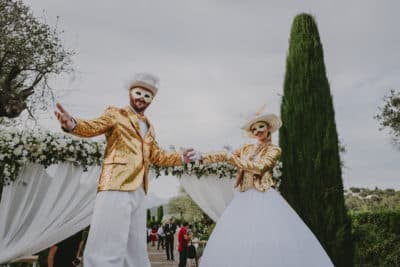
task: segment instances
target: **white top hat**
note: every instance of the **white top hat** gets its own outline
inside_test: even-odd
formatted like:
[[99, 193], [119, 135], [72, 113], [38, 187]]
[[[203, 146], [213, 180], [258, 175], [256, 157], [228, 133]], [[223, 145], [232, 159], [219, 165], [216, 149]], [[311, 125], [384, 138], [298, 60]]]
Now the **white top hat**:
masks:
[[159, 78], [156, 76], [152, 74], [148, 73], [136, 73], [130, 83], [128, 89], [131, 89], [136, 87], [140, 87], [148, 90], [152, 92], [154, 97], [157, 94], [159, 86]]
[[270, 132], [272, 133], [276, 131], [282, 126], [282, 122], [280, 118], [280, 117], [275, 114], [271, 113], [264, 113], [262, 114], [256, 114], [254, 115], [249, 119], [247, 121], [241, 128], [246, 131], [249, 132], [252, 125], [257, 122], [264, 122], [268, 123], [271, 128], [270, 127]]

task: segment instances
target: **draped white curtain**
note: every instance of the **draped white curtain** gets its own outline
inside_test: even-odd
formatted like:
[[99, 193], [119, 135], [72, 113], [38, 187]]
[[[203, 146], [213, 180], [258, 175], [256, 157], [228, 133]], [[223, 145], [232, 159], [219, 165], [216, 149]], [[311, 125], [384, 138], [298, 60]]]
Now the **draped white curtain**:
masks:
[[67, 164], [53, 165], [46, 170], [41, 164], [28, 164], [23, 167], [16, 182], [4, 188], [0, 205], [0, 263], [38, 252], [50, 246], [83, 229], [90, 224], [91, 215], [93, 210], [97, 181], [100, 170], [98, 166], [90, 167], [87, 172], [83, 172], [82, 168]]
[[[45, 169], [41, 164], [28, 163], [21, 169], [17, 180], [11, 185], [4, 187], [0, 204], [0, 263], [4, 263], [24, 256], [31, 255], [49, 247], [61, 241], [86, 227], [90, 224], [97, 187], [97, 183], [100, 172], [100, 166], [89, 167], [88, 171], [84, 172], [82, 168], [68, 163], [53, 165]], [[214, 176], [198, 178], [194, 176], [185, 176], [180, 179], [181, 184], [202, 210], [210, 216], [216, 222], [233, 197], [233, 185], [234, 179], [219, 178]], [[146, 196], [147, 207], [150, 208], [161, 203], [155, 191]], [[154, 178], [153, 174], [149, 175]]]
[[233, 188], [235, 179], [221, 178], [214, 176], [201, 177], [200, 179], [195, 176], [190, 176], [184, 175], [180, 180], [181, 184], [185, 190], [196, 203], [212, 220], [217, 221], [221, 215], [225, 208], [230, 202], [234, 195], [234, 190]]

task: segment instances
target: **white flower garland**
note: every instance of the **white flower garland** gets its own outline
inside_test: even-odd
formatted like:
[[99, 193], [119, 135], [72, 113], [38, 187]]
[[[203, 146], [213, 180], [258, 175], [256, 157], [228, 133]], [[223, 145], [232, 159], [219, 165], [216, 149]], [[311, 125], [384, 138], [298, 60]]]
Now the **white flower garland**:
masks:
[[[101, 165], [105, 147], [105, 143], [92, 141], [75, 137], [61, 133], [53, 133], [46, 131], [29, 131], [8, 130], [0, 132], [0, 186], [3, 184], [8, 184], [16, 179], [20, 168], [27, 162], [31, 162], [38, 163], [46, 167], [62, 162], [72, 162], [73, 164], [82, 166], [86, 171], [89, 166], [96, 165]], [[182, 166], [168, 167], [151, 166], [157, 177], [170, 174], [180, 177], [183, 175], [194, 175], [199, 178], [203, 176], [217, 176], [221, 178], [226, 177], [233, 178], [236, 174], [236, 168], [226, 163], [222, 163], [207, 165], [203, 165], [198, 162], [194, 162]], [[273, 176], [279, 186], [280, 182], [282, 163], [278, 162], [273, 171]]]
[[0, 184], [7, 184], [15, 180], [21, 167], [27, 162], [31, 162], [38, 163], [46, 167], [55, 164], [68, 161], [81, 166], [86, 170], [88, 166], [96, 165], [100, 165], [105, 146], [103, 142], [96, 142], [75, 138], [64, 134], [58, 133], [31, 131], [6, 130], [0, 133], [0, 174], [2, 174], [0, 178]]

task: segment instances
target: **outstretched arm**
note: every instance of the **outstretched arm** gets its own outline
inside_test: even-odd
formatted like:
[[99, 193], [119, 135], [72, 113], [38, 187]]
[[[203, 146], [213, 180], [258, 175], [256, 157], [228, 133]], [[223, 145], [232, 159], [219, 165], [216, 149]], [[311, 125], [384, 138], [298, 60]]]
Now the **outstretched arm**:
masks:
[[74, 135], [82, 137], [91, 137], [103, 134], [112, 128], [114, 123], [112, 111], [114, 109], [110, 107], [107, 108], [103, 115], [96, 119], [92, 120], [85, 120], [73, 118], [60, 104], [57, 104], [58, 111], [55, 112], [55, 114], [60, 123], [63, 130]]
[[221, 162], [227, 162], [233, 165], [235, 165], [235, 163], [229, 159], [233, 158], [231, 157], [233, 156], [240, 157], [240, 153], [241, 149], [239, 149], [232, 151], [232, 152], [227, 149], [225, 149], [225, 150], [217, 152], [208, 153], [204, 153], [200, 156], [202, 156], [202, 164], [208, 165], [209, 164]]
[[195, 151], [191, 148], [185, 149], [182, 154], [178, 152], [168, 152], [161, 149], [159, 147], [156, 141], [154, 140], [151, 147], [150, 154], [150, 159], [151, 163], [152, 163], [159, 166], [176, 166], [193, 161], [193, 155], [194, 157], [193, 151]]
[[48, 258], [47, 256], [47, 261], [48, 267], [54, 267], [54, 258], [58, 248], [56, 245], [54, 245], [49, 249]]
[[73, 118], [63, 107], [60, 103], [57, 103], [56, 106], [57, 110], [54, 112], [63, 130], [67, 131], [71, 131], [75, 126], [76, 124]]
[[243, 159], [233, 154], [230, 160], [232, 162], [240, 169], [251, 172], [257, 174], [262, 174], [268, 170], [272, 169], [275, 165], [281, 154], [281, 150], [279, 147], [275, 146], [271, 148], [270, 148], [266, 154], [261, 158], [257, 160], [252, 161], [250, 160]]

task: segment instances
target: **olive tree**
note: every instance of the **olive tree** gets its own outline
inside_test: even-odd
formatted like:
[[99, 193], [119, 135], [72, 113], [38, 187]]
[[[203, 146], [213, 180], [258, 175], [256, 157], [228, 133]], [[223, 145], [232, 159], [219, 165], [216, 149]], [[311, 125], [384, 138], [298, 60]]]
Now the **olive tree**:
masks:
[[29, 7], [19, 0], [0, 0], [0, 118], [14, 118], [19, 116], [26, 108], [32, 116], [32, 110], [39, 107], [44, 108], [52, 96], [52, 90], [48, 83], [50, 76], [72, 71], [71, 62], [72, 51], [64, 49], [60, 37], [61, 32], [56, 27], [52, 28], [45, 23], [43, 19], [39, 19], [35, 17]]
[[393, 139], [394, 144], [398, 145], [400, 148], [400, 92], [396, 92], [395, 90], [391, 90], [390, 93], [383, 98], [384, 103], [383, 106], [379, 107], [379, 113], [375, 117], [380, 123], [380, 130], [388, 129]]

